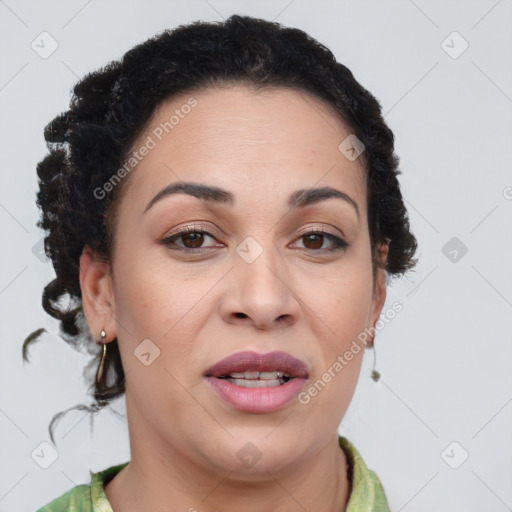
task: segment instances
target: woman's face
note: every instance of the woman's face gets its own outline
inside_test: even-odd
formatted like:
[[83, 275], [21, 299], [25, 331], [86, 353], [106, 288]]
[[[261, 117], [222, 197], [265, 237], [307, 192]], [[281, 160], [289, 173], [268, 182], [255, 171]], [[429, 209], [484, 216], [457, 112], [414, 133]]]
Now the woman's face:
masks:
[[[117, 336], [126, 377], [132, 459], [180, 457], [182, 463], [255, 475], [282, 470], [333, 444], [338, 426], [353, 396], [364, 350], [353, 351], [350, 362], [344, 356], [360, 333], [376, 324], [385, 298], [385, 272], [380, 269], [373, 281], [368, 225], [366, 190], [362, 159], [338, 147], [352, 133], [327, 106], [307, 94], [284, 88], [257, 92], [243, 86], [203, 90], [168, 101], [159, 108], [133, 148], [138, 165], [129, 175], [119, 207], [111, 275], [100, 262], [83, 253], [81, 279], [86, 317], [95, 335], [105, 328], [108, 341]], [[308, 376], [276, 381], [276, 374], [266, 375], [278, 387], [247, 387], [248, 374], [242, 383], [207, 375], [209, 369], [220, 360], [242, 351], [266, 354], [275, 351], [285, 352], [303, 363]], [[223, 190], [201, 198], [186, 193], [158, 194], [167, 187], [187, 182]], [[329, 187], [340, 193], [339, 197], [314, 195], [303, 205], [297, 191]], [[306, 393], [319, 378], [318, 393]], [[226, 389], [230, 400], [217, 389]], [[287, 366], [283, 361], [268, 364]]]

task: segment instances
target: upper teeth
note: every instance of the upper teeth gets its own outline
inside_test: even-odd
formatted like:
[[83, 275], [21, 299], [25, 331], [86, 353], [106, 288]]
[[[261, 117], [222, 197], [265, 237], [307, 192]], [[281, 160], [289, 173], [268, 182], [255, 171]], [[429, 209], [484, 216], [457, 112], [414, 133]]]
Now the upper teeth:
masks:
[[291, 377], [288, 373], [281, 371], [266, 372], [250, 371], [244, 372], [233, 372], [229, 374], [229, 377], [237, 379], [244, 379], [253, 380], [257, 379], [266, 380], [273, 380], [284, 377], [282, 376]]

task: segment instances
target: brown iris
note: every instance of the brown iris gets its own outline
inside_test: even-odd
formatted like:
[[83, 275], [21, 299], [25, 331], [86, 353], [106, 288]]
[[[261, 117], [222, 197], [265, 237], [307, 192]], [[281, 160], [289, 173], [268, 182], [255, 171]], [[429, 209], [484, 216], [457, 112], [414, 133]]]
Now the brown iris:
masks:
[[[184, 242], [184, 245], [188, 248], [200, 248], [204, 240], [204, 234], [199, 232], [190, 232], [192, 233], [187, 233], [182, 235], [182, 238]], [[191, 239], [192, 243], [192, 245], [187, 245], [185, 242], [186, 239]]]
[[307, 247], [313, 249], [320, 249], [323, 243], [323, 235], [313, 234], [304, 237], [304, 241], [313, 239], [313, 243], [314, 247]]

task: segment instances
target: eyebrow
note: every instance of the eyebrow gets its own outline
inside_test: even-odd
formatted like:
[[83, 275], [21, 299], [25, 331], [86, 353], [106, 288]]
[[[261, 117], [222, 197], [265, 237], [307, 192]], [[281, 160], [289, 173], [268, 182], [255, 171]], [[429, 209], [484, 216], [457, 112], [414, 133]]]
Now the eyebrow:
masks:
[[[186, 194], [211, 203], [225, 204], [233, 207], [235, 203], [235, 196], [229, 191], [218, 187], [192, 182], [176, 182], [165, 187], [156, 194], [147, 205], [143, 213], [146, 213], [154, 204], [163, 199], [174, 194]], [[301, 208], [333, 198], [337, 198], [342, 200], [353, 206], [359, 219], [360, 215], [359, 209], [357, 203], [347, 194], [331, 187], [324, 186], [318, 188], [300, 189], [294, 192], [289, 196], [288, 205], [291, 209], [297, 207]]]

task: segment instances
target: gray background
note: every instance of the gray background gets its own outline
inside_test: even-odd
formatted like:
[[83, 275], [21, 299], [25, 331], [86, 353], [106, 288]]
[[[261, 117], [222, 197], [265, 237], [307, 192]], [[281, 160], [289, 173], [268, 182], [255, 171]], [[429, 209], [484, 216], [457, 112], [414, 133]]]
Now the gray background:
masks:
[[[46, 470], [32, 453], [50, 453], [47, 426], [54, 413], [80, 403], [91, 403], [81, 371], [91, 355], [77, 353], [58, 337], [58, 325], [40, 308], [42, 287], [54, 277], [50, 263], [36, 256], [42, 234], [35, 226], [39, 216], [35, 204], [36, 164], [45, 154], [43, 126], [67, 107], [72, 86], [81, 76], [119, 57], [129, 48], [162, 30], [197, 19], [219, 20], [235, 13], [253, 15], [304, 29], [327, 46], [381, 102], [386, 120], [396, 136], [396, 150], [401, 159], [401, 183], [420, 248], [417, 272], [389, 286], [387, 308], [397, 299], [404, 308], [376, 337], [377, 370], [383, 375], [377, 384], [369, 377], [375, 353], [366, 349], [357, 391], [339, 431], [353, 442], [367, 464], [380, 477], [393, 511], [512, 511], [512, 357], [510, 320], [512, 311], [512, 174], [510, 170], [512, 147], [512, 0], [448, 1], [279, 1], [241, 2], [217, 0], [173, 1], [26, 1], [0, 0], [1, 108], [0, 223], [2, 236], [0, 296], [2, 355], [0, 362], [0, 511], [33, 511], [75, 485], [89, 481], [90, 473], [130, 459], [126, 421], [106, 410], [95, 417], [93, 433], [86, 412], [70, 412], [57, 427], [58, 457]], [[21, 345], [24, 338], [39, 326], [50, 330], [30, 351], [31, 364], [22, 364]], [[54, 44], [59, 46], [51, 55], [40, 55]], [[125, 413], [123, 398], [113, 409]]]

